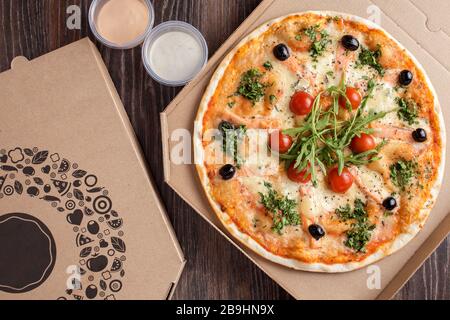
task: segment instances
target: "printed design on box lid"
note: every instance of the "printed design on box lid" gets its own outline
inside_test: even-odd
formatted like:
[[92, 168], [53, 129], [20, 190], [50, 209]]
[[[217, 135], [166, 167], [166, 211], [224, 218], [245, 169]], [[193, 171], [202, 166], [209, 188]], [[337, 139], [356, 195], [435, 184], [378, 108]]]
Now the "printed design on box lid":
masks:
[[[121, 290], [123, 285], [126, 245], [124, 239], [123, 220], [113, 208], [113, 202], [107, 189], [99, 184], [98, 176], [78, 168], [78, 163], [74, 163], [58, 154], [36, 148], [26, 148], [16, 147], [9, 150], [0, 149], [0, 201], [9, 197], [26, 196], [47, 202], [67, 223], [75, 234], [74, 249], [76, 259], [73, 263], [79, 277], [70, 278], [73, 286], [57, 299], [92, 299], [96, 298], [115, 299], [115, 294]], [[20, 245], [9, 246], [17, 250], [0, 250], [0, 261], [10, 261], [0, 266], [0, 290], [9, 293], [24, 293], [35, 289], [47, 280], [54, 268], [57, 249], [52, 235], [49, 229], [43, 222], [29, 214], [19, 213], [0, 214], [0, 238], [4, 235], [11, 235], [10, 243], [16, 243]], [[34, 254], [26, 254], [19, 248], [29, 248], [31, 244]], [[31, 236], [23, 237], [23, 230], [28, 230]], [[30, 261], [24, 262], [22, 256], [27, 256]], [[65, 274], [67, 270], [57, 270]]]
[[[47, 280], [54, 267], [56, 259], [56, 247], [54, 239], [48, 227], [40, 220], [28, 214], [20, 213], [10, 213], [0, 217], [0, 243], [2, 243], [2, 247], [0, 251], [0, 278], [0, 290], [10, 293], [21, 293], [30, 291], [38, 287]], [[15, 259], [20, 259], [20, 277], [15, 277], [11, 275], [17, 274], [17, 264], [8, 262]]]

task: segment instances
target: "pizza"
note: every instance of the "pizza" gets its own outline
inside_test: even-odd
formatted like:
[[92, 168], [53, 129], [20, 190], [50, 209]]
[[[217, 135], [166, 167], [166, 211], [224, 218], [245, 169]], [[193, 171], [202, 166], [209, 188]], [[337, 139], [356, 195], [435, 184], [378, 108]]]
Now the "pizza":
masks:
[[301, 270], [320, 272], [345, 272], [360, 268], [395, 252], [411, 240], [423, 227], [437, 196], [443, 176], [445, 139], [444, 125], [437, 96], [423, 69], [414, 57], [391, 36], [374, 23], [355, 16], [331, 12], [303, 12], [282, 17], [264, 24], [241, 41], [226, 57], [218, 67], [202, 99], [196, 119], [194, 137], [195, 161], [202, 186], [211, 205], [221, 222], [234, 237], [260, 255], [278, 264]]

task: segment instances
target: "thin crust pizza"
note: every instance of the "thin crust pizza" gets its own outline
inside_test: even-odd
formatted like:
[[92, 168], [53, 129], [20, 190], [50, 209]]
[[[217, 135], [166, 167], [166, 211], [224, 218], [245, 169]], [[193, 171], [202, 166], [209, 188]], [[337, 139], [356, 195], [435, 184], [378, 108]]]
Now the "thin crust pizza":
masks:
[[260, 255], [272, 261], [295, 269], [320, 272], [343, 272], [356, 269], [378, 260], [400, 249], [416, 235], [424, 225], [436, 198], [443, 176], [445, 138], [443, 119], [435, 92], [423, 69], [410, 53], [380, 27], [359, 17], [333, 12], [305, 12], [282, 17], [264, 24], [241, 41], [220, 64], [205, 93], [197, 114], [194, 144], [197, 168], [202, 185], [213, 208], [222, 223], [233, 236]]

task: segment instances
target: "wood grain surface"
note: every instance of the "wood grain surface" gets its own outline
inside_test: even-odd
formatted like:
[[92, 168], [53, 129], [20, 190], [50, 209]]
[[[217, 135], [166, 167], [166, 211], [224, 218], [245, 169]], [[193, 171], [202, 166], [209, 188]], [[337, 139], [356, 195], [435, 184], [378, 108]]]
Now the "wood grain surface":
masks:
[[[140, 48], [124, 51], [112, 50], [97, 44], [124, 104], [140, 142], [188, 262], [175, 293], [174, 299], [292, 299], [289, 295], [215, 231], [164, 183], [163, 176], [159, 114], [181, 89], [162, 86], [152, 80], [146, 73], [142, 65]], [[0, 72], [9, 69], [12, 59], [19, 54], [32, 59], [86, 36], [93, 38], [90, 33], [87, 21], [87, 13], [91, 1], [61, 0], [0, 0]], [[181, 20], [191, 23], [203, 33], [208, 43], [211, 55], [251, 12], [259, 4], [260, 0], [154, 0], [156, 16], [156, 24], [169, 20]], [[449, 264], [450, 246], [447, 238], [397, 295], [395, 299], [450, 299], [450, 283]], [[81, 30], [70, 30], [66, 27], [67, 9], [69, 5], [79, 5], [82, 13], [82, 23]]]

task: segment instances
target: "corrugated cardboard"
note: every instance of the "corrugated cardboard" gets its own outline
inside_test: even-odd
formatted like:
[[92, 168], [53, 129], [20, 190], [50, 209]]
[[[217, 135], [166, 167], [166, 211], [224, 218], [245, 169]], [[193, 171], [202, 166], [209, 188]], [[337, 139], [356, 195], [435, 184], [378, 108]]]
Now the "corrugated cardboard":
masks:
[[[15, 59], [10, 70], [0, 75], [0, 177], [4, 178], [0, 187], [0, 238], [2, 249], [0, 253], [0, 299], [74, 299], [164, 299], [169, 298], [184, 266], [184, 258], [149, 175], [146, 164], [123, 106], [97, 50], [89, 40], [85, 39], [28, 62], [24, 57]], [[79, 283], [83, 289], [67, 290], [67, 284]], [[79, 279], [76, 275], [77, 266], [84, 270]]]
[[[431, 79], [437, 91], [447, 123], [450, 123], [450, 112], [447, 104], [450, 99], [449, 85], [450, 81], [448, 54], [450, 47], [449, 33], [450, 23], [447, 18], [449, 4], [446, 0], [434, 1], [432, 7], [427, 0], [398, 0], [394, 1], [382, 0], [349, 0], [345, 1], [329, 0], [265, 0], [257, 8], [229, 38], [210, 60], [205, 70], [178, 95], [161, 116], [165, 163], [165, 177], [168, 184], [202, 216], [264, 271], [287, 291], [298, 299], [387, 299], [393, 296], [448, 234], [450, 229], [449, 207], [444, 194], [440, 196], [425, 227], [416, 238], [400, 251], [367, 268], [343, 274], [321, 274], [295, 271], [272, 263], [256, 255], [239, 244], [226, 233], [211, 209], [205, 197], [193, 165], [176, 165], [170, 161], [170, 151], [179, 141], [172, 141], [171, 136], [174, 129], [185, 128], [192, 132], [194, 120], [200, 100], [214, 70], [229, 50], [233, 48], [242, 38], [264, 22], [286, 14], [310, 10], [322, 10], [344, 12], [368, 18], [376, 12], [380, 13], [381, 25], [414, 54], [424, 67]], [[447, 191], [450, 187], [450, 171], [447, 169], [442, 189]], [[381, 282], [376, 281], [379, 273]]]

